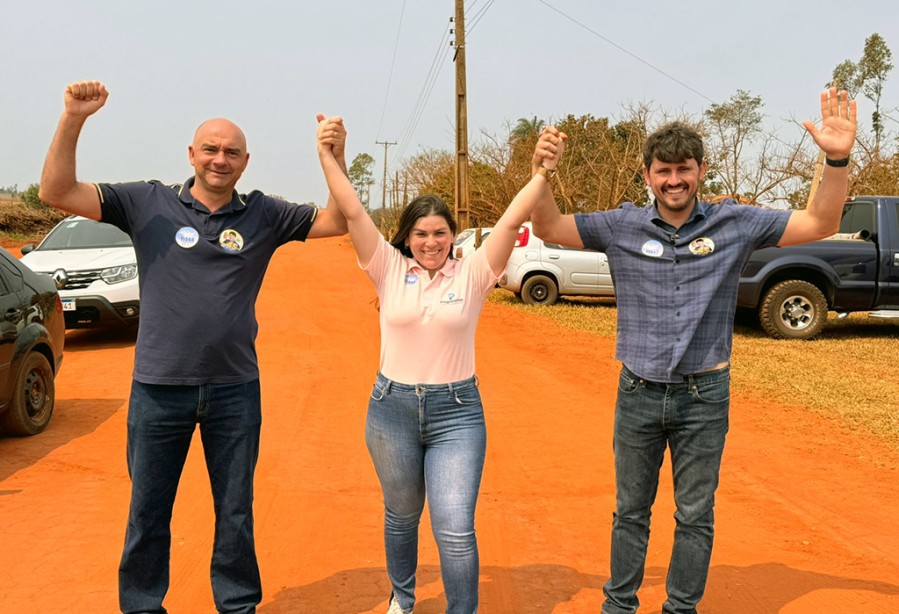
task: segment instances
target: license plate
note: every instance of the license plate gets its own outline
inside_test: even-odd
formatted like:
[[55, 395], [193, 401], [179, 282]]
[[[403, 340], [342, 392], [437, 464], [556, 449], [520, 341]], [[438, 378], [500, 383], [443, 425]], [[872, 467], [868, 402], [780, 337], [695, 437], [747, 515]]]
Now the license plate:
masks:
[[76, 311], [76, 303], [75, 299], [61, 299], [62, 307], [63, 311]]

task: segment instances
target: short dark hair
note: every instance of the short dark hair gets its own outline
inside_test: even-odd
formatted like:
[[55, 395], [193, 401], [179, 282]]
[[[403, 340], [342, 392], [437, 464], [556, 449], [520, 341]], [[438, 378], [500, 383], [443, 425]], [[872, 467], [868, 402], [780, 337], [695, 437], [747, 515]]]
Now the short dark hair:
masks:
[[666, 163], [679, 163], [691, 159], [696, 160], [697, 164], [701, 165], [704, 157], [704, 148], [702, 138], [695, 129], [682, 122], [674, 121], [663, 126], [651, 134], [644, 143], [643, 152], [643, 160], [645, 168], [649, 169], [654, 159]]
[[392, 246], [396, 248], [407, 257], [412, 258], [413, 256], [406, 244], [408, 237], [417, 221], [421, 218], [433, 215], [439, 215], [447, 221], [452, 237], [456, 236], [456, 222], [450, 209], [442, 199], [434, 195], [423, 195], [416, 198], [408, 204], [402, 212], [397, 230], [390, 242]]

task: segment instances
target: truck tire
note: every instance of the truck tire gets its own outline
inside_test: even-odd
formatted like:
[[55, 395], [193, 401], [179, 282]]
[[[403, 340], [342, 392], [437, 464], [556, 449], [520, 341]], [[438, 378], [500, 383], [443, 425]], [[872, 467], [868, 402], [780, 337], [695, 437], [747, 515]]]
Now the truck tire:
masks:
[[522, 300], [525, 304], [538, 305], [552, 305], [558, 300], [558, 289], [553, 279], [544, 275], [534, 275], [526, 280], [522, 286], [521, 294]]
[[759, 319], [763, 329], [770, 336], [777, 339], [812, 339], [823, 330], [827, 318], [828, 306], [823, 293], [813, 284], [799, 280], [788, 280], [775, 284], [766, 292], [759, 309]]

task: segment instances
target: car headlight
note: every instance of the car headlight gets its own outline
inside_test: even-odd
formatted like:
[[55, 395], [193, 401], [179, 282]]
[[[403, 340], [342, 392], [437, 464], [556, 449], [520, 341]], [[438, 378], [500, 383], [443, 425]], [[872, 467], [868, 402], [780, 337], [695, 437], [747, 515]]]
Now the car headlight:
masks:
[[106, 268], [102, 270], [100, 276], [106, 283], [111, 284], [119, 283], [133, 279], [137, 276], [138, 271], [136, 263]]

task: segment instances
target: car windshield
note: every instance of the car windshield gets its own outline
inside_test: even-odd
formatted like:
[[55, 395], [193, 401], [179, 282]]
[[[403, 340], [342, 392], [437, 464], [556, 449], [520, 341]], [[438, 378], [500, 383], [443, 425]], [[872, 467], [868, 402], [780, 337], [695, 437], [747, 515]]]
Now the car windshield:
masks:
[[97, 248], [126, 247], [133, 245], [128, 235], [116, 227], [106, 223], [84, 219], [82, 220], [66, 220], [53, 229], [40, 245], [38, 250], [51, 250]]

